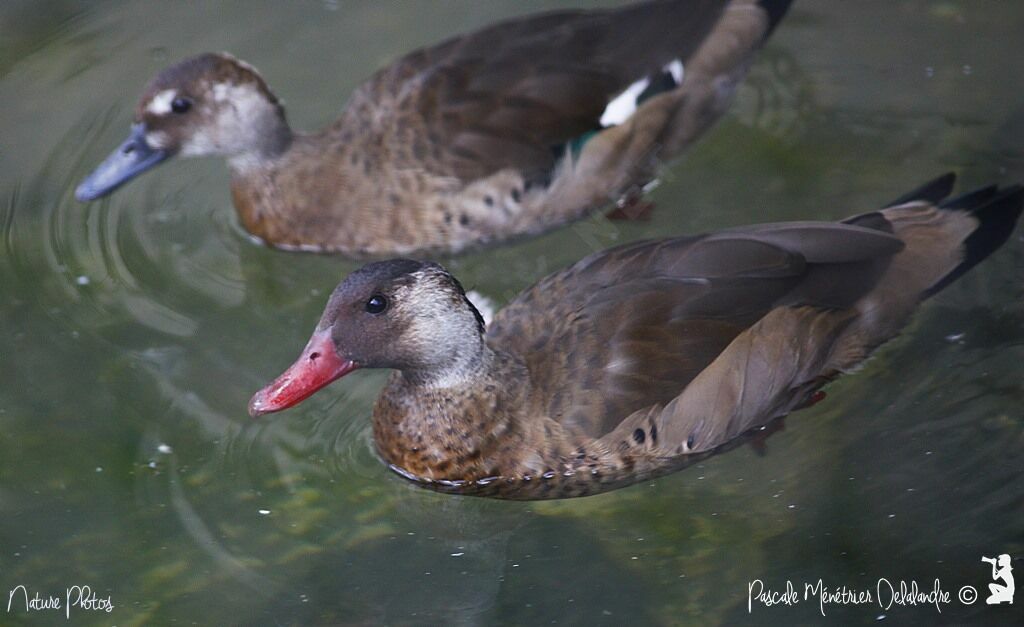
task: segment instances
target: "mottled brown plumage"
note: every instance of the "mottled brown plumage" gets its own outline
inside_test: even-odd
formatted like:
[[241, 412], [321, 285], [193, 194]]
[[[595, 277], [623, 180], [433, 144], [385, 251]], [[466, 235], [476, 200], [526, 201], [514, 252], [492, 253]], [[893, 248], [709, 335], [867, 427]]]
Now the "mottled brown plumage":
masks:
[[[640, 187], [654, 175], [658, 163], [680, 152], [724, 112], [756, 49], [785, 12], [790, 0], [658, 0], [610, 10], [551, 12], [503, 22], [409, 54], [375, 74], [354, 92], [340, 118], [318, 134], [292, 133], [277, 99], [253, 68], [227, 55], [205, 54], [170, 67], [155, 78], [138, 104], [132, 137], [77, 189], [84, 201], [104, 194], [171, 155], [223, 155], [229, 160], [233, 200], [244, 228], [273, 246], [345, 253], [353, 256], [460, 251], [467, 247], [541, 232], [581, 217]], [[642, 79], [648, 82], [624, 101], [636, 111], [623, 119], [602, 119], [606, 106]]]
[[1007, 239], [1021, 210], [1024, 190], [989, 187], [944, 203], [954, 179], [947, 174], [900, 200], [897, 205], [838, 223], [804, 222], [759, 225], [703, 235], [634, 243], [597, 253], [536, 283], [500, 311], [486, 332], [458, 282], [438, 265], [405, 260], [373, 263], [352, 274], [335, 290], [309, 345], [290, 371], [255, 396], [249, 408], [253, 415], [285, 409], [355, 367], [395, 368], [377, 403], [373, 414], [374, 436], [380, 455], [394, 470], [426, 487], [447, 492], [524, 499], [579, 496], [603, 491], [676, 470], [733, 446], [780, 417], [815, 401], [818, 388], [861, 363], [875, 348], [898, 333], [920, 301], [986, 257]]

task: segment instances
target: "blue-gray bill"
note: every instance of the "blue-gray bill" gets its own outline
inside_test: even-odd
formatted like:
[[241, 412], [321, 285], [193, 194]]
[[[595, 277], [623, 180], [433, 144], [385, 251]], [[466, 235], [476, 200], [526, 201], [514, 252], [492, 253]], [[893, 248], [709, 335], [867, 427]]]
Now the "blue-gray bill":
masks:
[[145, 137], [146, 129], [143, 123], [132, 124], [131, 132], [128, 139], [115, 150], [87, 177], [77, 187], [75, 193], [76, 198], [81, 201], [90, 201], [105, 196], [136, 176], [160, 163], [169, 157], [171, 153], [165, 150], [155, 149], [148, 144]]

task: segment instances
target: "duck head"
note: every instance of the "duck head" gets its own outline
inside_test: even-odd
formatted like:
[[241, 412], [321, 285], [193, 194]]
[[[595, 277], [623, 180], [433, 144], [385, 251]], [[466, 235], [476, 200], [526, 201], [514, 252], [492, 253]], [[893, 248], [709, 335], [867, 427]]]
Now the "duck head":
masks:
[[290, 144], [291, 136], [283, 107], [254, 68], [230, 55], [209, 53], [190, 58], [164, 70], [150, 82], [137, 105], [129, 137], [76, 188], [76, 197], [82, 201], [94, 200], [106, 195], [133, 178], [175, 155], [190, 156], [217, 155], [227, 157], [233, 167], [242, 168], [280, 154]]
[[335, 380], [359, 368], [389, 368], [399, 370], [415, 384], [442, 385], [475, 372], [484, 348], [483, 338], [484, 322], [479, 312], [468, 299], [460, 283], [440, 265], [410, 260], [393, 260], [369, 264], [348, 276], [334, 291], [312, 336], [296, 362], [273, 382], [255, 394], [248, 405], [251, 416], [279, 411], [295, 405]]

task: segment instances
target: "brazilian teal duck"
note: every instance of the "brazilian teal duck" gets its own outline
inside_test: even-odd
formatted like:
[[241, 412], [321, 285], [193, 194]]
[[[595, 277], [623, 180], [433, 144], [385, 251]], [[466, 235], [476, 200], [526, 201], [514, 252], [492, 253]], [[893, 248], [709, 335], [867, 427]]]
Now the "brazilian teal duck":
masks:
[[130, 137], [76, 189], [79, 200], [95, 200], [172, 156], [220, 155], [229, 162], [233, 200], [244, 228], [273, 247], [369, 256], [460, 251], [467, 247], [541, 232], [581, 217], [639, 189], [654, 176], [656, 164], [690, 144], [724, 112], [753, 55], [787, 9], [791, 0], [659, 0], [610, 10], [552, 12], [511, 20], [410, 53], [372, 76], [354, 92], [340, 117], [324, 130], [313, 134], [294, 133], [286, 121], [284, 107], [253, 67], [226, 54], [202, 54], [159, 72], [138, 101]]
[[838, 222], [799, 222], [758, 225], [703, 235], [639, 242], [598, 253], [544, 279], [515, 298], [486, 327], [457, 280], [436, 264], [405, 260], [375, 262], [353, 273], [334, 291], [309, 342], [294, 365], [251, 399], [250, 414], [258, 415], [291, 407], [332, 381], [358, 368], [394, 368], [373, 412], [374, 439], [382, 459], [404, 477], [438, 491], [516, 499], [560, 498], [594, 494], [677, 470], [750, 439], [788, 413], [818, 401], [823, 385], [864, 361], [873, 350], [899, 332], [921, 300], [938, 291], [993, 252], [1009, 237], [1024, 203], [1023, 189], [987, 187], [945, 202], [955, 178], [947, 174], [886, 208]]

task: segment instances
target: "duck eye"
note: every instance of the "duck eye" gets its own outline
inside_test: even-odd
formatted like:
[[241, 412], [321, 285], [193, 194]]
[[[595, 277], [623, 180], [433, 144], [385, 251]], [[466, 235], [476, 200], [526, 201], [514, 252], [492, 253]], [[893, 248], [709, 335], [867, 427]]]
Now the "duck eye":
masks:
[[178, 114], [182, 114], [190, 110], [192, 104], [191, 100], [184, 98], [175, 98], [171, 103], [171, 109], [174, 113]]
[[385, 297], [379, 294], [375, 294], [369, 298], [365, 305], [365, 308], [368, 313], [375, 314], [379, 314], [383, 312], [387, 309], [388, 303]]

